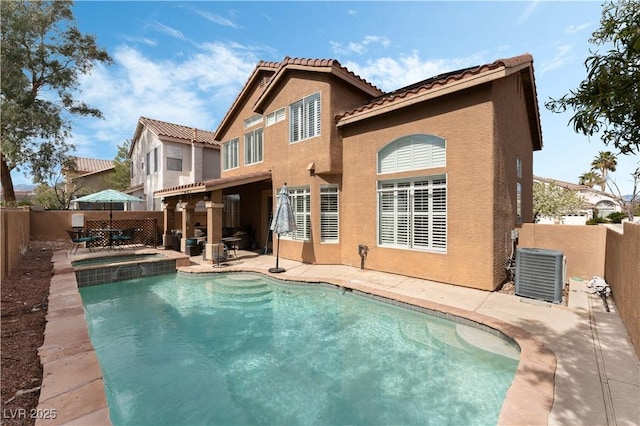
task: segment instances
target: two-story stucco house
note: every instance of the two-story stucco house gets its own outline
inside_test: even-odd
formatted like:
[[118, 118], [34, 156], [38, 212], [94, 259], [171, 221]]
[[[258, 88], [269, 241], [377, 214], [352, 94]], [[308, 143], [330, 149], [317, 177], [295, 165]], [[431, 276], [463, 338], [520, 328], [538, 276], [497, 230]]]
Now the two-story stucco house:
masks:
[[[542, 143], [532, 57], [527, 54], [436, 76], [386, 94], [333, 60], [285, 59], [281, 62], [260, 62], [215, 132], [215, 140], [221, 144], [221, 178], [168, 188], [154, 195], [165, 200], [165, 226], [170, 228], [176, 203], [181, 199], [183, 210], [182, 227], [187, 236], [194, 234], [189, 219], [195, 200], [207, 199], [207, 253], [210, 258], [229, 222], [229, 206], [232, 199], [239, 224], [253, 227], [258, 242], [267, 241], [269, 220], [280, 187], [287, 184], [299, 229], [280, 240], [280, 257], [318, 264], [344, 264], [489, 290], [494, 289], [506, 279], [505, 265], [511, 250], [511, 231], [524, 222], [532, 222], [532, 171], [533, 151], [541, 149]], [[186, 193], [192, 201], [185, 204]]]
[[130, 148], [129, 157], [131, 161], [131, 182], [129, 192], [146, 200], [146, 203], [132, 203], [132, 210], [161, 210], [161, 201], [153, 198], [153, 193], [164, 188], [220, 177], [220, 145], [215, 141], [213, 132], [147, 118], [142, 116], [138, 122]]

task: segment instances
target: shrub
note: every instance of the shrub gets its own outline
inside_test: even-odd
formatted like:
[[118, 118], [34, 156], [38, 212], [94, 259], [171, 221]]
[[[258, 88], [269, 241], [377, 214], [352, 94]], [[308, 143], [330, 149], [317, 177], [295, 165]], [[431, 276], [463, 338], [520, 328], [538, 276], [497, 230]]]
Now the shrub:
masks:
[[626, 213], [622, 212], [612, 212], [606, 217], [613, 223], [621, 223], [623, 219], [627, 217]]
[[607, 221], [606, 219], [598, 216], [596, 216], [586, 221], [586, 225], [596, 225], [602, 223], [606, 223]]

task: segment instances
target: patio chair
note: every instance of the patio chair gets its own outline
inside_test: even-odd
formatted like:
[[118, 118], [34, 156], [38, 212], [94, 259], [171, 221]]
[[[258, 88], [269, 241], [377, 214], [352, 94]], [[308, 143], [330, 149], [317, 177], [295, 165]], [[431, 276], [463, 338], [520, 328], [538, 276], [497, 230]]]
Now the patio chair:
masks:
[[92, 246], [90, 243], [94, 242], [94, 237], [87, 234], [82, 230], [66, 230], [71, 240], [74, 245], [75, 246], [71, 248], [70, 252], [75, 248], [74, 255], [81, 244], [85, 244], [86, 247], [92, 252]]

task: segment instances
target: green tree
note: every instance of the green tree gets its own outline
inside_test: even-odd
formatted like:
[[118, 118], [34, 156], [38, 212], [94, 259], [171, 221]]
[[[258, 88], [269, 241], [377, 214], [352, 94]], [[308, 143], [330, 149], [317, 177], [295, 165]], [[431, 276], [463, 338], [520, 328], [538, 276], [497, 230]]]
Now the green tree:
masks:
[[603, 181], [602, 176], [597, 172], [593, 170], [585, 173], [579, 176], [579, 184], [587, 186], [592, 188], [596, 185], [601, 185]]
[[592, 168], [592, 171], [597, 170], [600, 172], [601, 180], [599, 183], [603, 192], [606, 188], [607, 174], [609, 171], [614, 172], [617, 166], [617, 160], [616, 156], [609, 151], [600, 151], [598, 155], [594, 159], [591, 164]]
[[106, 51], [98, 47], [94, 36], [82, 34], [77, 27], [71, 9], [72, 1], [2, 1], [1, 26], [1, 63], [2, 69], [0, 105], [1, 111], [1, 143], [0, 177], [7, 201], [16, 201], [10, 170], [23, 168], [30, 169], [34, 182], [43, 183], [49, 170], [61, 165], [60, 161], [67, 157], [73, 146], [65, 141], [71, 132], [71, 118], [78, 116], [103, 117], [100, 111], [75, 98], [79, 87], [79, 76], [90, 73], [96, 62], [109, 63], [113, 62]]
[[126, 190], [130, 185], [131, 180], [130, 173], [130, 162], [129, 152], [131, 144], [131, 140], [124, 140], [122, 145], [118, 145], [118, 149], [116, 157], [114, 159], [114, 172], [108, 177], [108, 183], [111, 188], [119, 190]]
[[623, 0], [615, 2], [609, 2], [604, 5], [599, 29], [595, 31], [588, 42], [608, 48], [603, 52], [595, 51], [584, 61], [588, 76], [580, 84], [578, 88], [558, 99], [550, 99], [544, 106], [555, 112], [564, 112], [569, 109], [576, 111], [570, 121], [576, 132], [591, 136], [602, 131], [602, 139], [606, 146], [611, 144], [625, 154], [634, 153], [640, 149], [640, 73], [640, 2], [636, 0]]
[[534, 217], [537, 219], [544, 217], [551, 218], [557, 221], [561, 221], [563, 215], [575, 213], [585, 205], [585, 200], [576, 191], [558, 186], [555, 182], [547, 183], [535, 182], [533, 188], [533, 203]]

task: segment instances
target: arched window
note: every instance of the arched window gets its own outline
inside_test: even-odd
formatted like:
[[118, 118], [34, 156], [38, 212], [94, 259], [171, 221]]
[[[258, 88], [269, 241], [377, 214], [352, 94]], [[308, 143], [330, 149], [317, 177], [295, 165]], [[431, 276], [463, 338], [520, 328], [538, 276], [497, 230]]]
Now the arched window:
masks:
[[603, 201], [599, 201], [596, 205], [596, 207], [598, 214], [598, 216], [604, 218], [608, 216], [611, 213], [615, 212], [615, 205], [612, 201], [608, 200], [601, 200]]
[[446, 159], [445, 140], [437, 136], [424, 134], [415, 134], [402, 137], [395, 140], [383, 147], [378, 153], [378, 173], [390, 173], [422, 169], [445, 166]]

